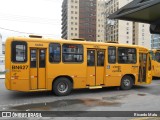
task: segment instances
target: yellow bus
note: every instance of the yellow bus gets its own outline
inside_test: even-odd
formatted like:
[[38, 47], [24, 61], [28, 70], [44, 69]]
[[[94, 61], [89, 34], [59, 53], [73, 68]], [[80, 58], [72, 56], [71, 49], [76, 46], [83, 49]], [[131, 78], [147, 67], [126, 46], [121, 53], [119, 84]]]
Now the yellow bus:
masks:
[[155, 77], [160, 77], [160, 50], [152, 49], [151, 51], [150, 49], [151, 58], [152, 56], [152, 62], [151, 60], [152, 64], [152, 76]]
[[5, 83], [7, 90], [24, 91], [28, 92], [35, 91], [52, 91], [59, 96], [68, 95], [72, 89], [79, 89], [84, 88], [95, 89], [104, 87], [115, 86], [120, 86], [121, 89], [126, 90], [131, 89], [133, 85], [150, 84], [152, 79], [151, 70], [151, 63], [149, 59], [149, 50], [143, 47], [130, 45], [124, 45], [113, 43], [101, 43], [84, 41], [66, 40], [57, 40], [40, 38], [20, 37], [11, 37], [6, 40], [6, 55], [5, 53], [6, 61], [5, 66], [7, 71], [6, 74]]

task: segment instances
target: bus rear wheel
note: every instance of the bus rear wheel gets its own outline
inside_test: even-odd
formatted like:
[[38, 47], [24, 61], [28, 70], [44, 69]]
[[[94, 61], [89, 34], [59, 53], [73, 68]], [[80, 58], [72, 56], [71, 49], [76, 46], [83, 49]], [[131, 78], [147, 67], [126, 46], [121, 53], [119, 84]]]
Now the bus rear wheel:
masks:
[[69, 94], [70, 94], [70, 93], [72, 89], [72, 83], [71, 82], [68, 78], [62, 77], [57, 79], [56, 80], [53, 84], [53, 92], [58, 96], [65, 96]]
[[121, 86], [119, 87], [123, 90], [128, 90], [132, 88], [133, 84], [133, 79], [129, 76], [127, 75], [123, 77], [121, 81]]

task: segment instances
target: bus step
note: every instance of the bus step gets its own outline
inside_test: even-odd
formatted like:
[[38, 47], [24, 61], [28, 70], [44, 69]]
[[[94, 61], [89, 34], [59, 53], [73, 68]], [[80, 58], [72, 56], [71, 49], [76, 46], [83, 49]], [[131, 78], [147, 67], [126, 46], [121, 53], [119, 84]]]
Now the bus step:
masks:
[[33, 90], [30, 90], [30, 92], [43, 91], [47, 91], [47, 89], [37, 89]]
[[102, 88], [102, 86], [89, 86], [89, 89], [97, 89]]

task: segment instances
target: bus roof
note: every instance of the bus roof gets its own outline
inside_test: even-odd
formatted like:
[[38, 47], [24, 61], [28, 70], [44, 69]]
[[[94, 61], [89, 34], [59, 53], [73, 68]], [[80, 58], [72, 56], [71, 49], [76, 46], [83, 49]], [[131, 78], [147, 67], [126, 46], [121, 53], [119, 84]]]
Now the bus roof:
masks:
[[68, 40], [60, 39], [59, 40], [48, 38], [36, 38], [22, 37], [8, 37], [6, 41], [6, 42], [9, 41], [7, 42], [12, 41], [21, 41], [34, 42], [32, 41], [37, 42], [48, 42], [46, 43], [50, 42], [54, 42], [65, 43], [70, 43], [81, 44], [96, 45], [103, 45], [101, 46], [105, 45], [103, 46], [107, 45], [118, 46], [130, 47], [134, 47], [148, 49], [149, 51], [149, 49], [142, 46], [134, 45], [124, 44], [110, 43], [97, 42], [85, 41]]

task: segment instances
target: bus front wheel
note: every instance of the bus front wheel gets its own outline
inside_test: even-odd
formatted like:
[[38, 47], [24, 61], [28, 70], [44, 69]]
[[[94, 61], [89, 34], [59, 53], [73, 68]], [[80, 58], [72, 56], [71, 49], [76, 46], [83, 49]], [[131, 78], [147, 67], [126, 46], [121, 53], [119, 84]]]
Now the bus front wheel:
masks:
[[121, 81], [121, 86], [119, 87], [123, 90], [128, 90], [132, 88], [133, 84], [133, 79], [129, 76], [127, 75], [123, 77]]
[[53, 83], [53, 92], [58, 96], [64, 96], [70, 94], [70, 93], [72, 89], [72, 85], [71, 81], [67, 78], [63, 77], [59, 78]]

